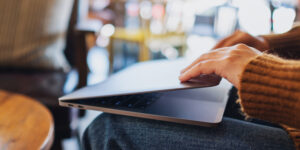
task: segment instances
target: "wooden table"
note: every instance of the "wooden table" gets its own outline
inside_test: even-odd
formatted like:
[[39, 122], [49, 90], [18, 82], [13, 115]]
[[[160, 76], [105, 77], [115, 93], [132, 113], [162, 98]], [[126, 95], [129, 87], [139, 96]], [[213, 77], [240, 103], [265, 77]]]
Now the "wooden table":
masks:
[[27, 97], [23, 95], [11, 93], [4, 91], [0, 90], [0, 150], [27, 150], [46, 149], [50, 149], [53, 141], [54, 135], [54, 125], [52, 116], [48, 109], [44, 106], [38, 102], [31, 98]]

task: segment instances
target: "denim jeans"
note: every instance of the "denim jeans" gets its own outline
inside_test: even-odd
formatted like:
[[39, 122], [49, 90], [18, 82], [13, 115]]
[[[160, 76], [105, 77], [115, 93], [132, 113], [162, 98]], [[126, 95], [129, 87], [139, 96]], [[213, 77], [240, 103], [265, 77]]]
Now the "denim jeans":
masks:
[[87, 150], [142, 150], [179, 150], [186, 149], [190, 150], [209, 149], [220, 149], [249, 150], [255, 150], [259, 149], [264, 150], [291, 150], [295, 148], [292, 141], [284, 130], [279, 128], [243, 121], [225, 117], [219, 125], [215, 127], [206, 127], [187, 125], [160, 121], [108, 114], [104, 113], [96, 118], [89, 126], [84, 133], [82, 147]]
[[239, 106], [234, 102], [237, 98], [237, 90], [232, 88], [226, 108], [224, 120], [216, 127], [205, 127], [181, 124], [130, 117], [117, 115], [105, 114], [105, 113], [99, 116], [89, 125], [84, 134], [82, 141], [82, 147], [86, 150], [170, 150], [181, 150], [206, 149], [221, 150], [225, 149], [244, 150], [256, 150], [260, 149], [265, 150], [290, 150], [295, 149], [292, 141], [287, 133], [283, 129], [276, 127], [276, 125], [257, 120], [252, 120], [253, 122], [244, 121], [244, 116], [241, 115]]

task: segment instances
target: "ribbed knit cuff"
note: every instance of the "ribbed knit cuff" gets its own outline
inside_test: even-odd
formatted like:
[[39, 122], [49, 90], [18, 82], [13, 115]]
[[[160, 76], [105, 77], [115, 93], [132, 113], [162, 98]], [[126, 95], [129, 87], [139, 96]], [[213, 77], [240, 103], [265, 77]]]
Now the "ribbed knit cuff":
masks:
[[270, 48], [269, 53], [275, 54], [281, 57], [289, 59], [299, 59], [300, 57], [299, 52], [300, 54], [300, 26], [297, 26], [288, 32], [281, 34], [262, 35], [261, 37], [263, 37], [269, 44]]
[[242, 75], [240, 82], [240, 86], [239, 93], [240, 99], [239, 101], [241, 105], [243, 112], [248, 116], [277, 123], [285, 124], [293, 127], [300, 128], [300, 63], [296, 61], [287, 61], [271, 55], [263, 54], [251, 60], [247, 65]]

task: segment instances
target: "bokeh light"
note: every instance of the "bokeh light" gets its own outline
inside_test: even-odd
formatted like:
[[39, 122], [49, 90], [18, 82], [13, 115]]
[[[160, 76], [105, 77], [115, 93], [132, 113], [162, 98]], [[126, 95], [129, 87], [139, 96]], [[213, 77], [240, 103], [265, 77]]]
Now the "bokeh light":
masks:
[[295, 10], [291, 8], [280, 7], [276, 9], [275, 9], [273, 14], [274, 26], [274, 32], [277, 33], [282, 33], [288, 31], [292, 27], [294, 20], [296, 16], [296, 14]]
[[101, 29], [100, 34], [102, 35], [100, 36], [109, 37], [113, 35], [115, 31], [115, 27], [111, 24], [105, 24]]

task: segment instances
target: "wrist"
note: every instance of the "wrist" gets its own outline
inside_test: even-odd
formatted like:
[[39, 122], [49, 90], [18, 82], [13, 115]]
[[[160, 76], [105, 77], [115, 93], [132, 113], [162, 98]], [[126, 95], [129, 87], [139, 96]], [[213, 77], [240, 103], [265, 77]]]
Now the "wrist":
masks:
[[261, 46], [260, 51], [263, 52], [270, 49], [270, 47], [268, 41], [262, 36], [257, 36], [257, 38], [261, 44]]
[[243, 76], [243, 73], [244, 75], [246, 69], [252, 61], [256, 59], [262, 55], [264, 54], [259, 52], [258, 53], [248, 58], [249, 59], [243, 59], [245, 60], [241, 67], [240, 71], [241, 71], [239, 75], [238, 76], [237, 81], [236, 88], [239, 89], [241, 88], [241, 84]]

